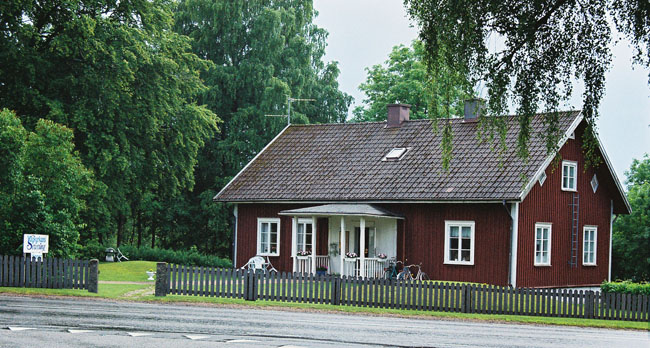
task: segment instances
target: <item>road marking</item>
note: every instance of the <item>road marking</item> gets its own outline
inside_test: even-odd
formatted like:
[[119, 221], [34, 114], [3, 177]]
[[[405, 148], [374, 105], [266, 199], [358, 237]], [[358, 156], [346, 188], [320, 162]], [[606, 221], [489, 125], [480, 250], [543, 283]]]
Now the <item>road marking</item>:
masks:
[[8, 330], [13, 331], [17, 331], [32, 330], [36, 328], [20, 327], [7, 327]]
[[190, 339], [193, 340], [198, 340], [202, 339], [209, 338], [209, 336], [195, 335], [184, 335], [185, 337]]
[[72, 329], [68, 329], [67, 331], [72, 334], [87, 333], [94, 332], [91, 330], [84, 330]]
[[133, 337], [139, 337], [152, 335], [151, 333], [135, 332], [127, 332], [127, 334]]
[[236, 339], [232, 340], [226, 341], [226, 343], [252, 343], [261, 342], [256, 340], [240, 339]]
[[308, 347], [301, 346], [289, 345], [285, 345], [283, 346], [278, 347], [281, 348], [306, 348]]

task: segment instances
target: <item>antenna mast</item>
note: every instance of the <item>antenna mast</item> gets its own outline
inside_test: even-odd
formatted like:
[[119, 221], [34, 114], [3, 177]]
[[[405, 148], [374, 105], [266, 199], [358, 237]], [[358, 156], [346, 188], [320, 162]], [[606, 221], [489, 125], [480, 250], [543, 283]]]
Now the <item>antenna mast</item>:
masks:
[[296, 98], [288, 97], [287, 100], [287, 114], [285, 115], [274, 115], [268, 114], [264, 116], [277, 117], [287, 117], [287, 125], [290, 125], [291, 109], [291, 103], [297, 101], [315, 101], [315, 99], [308, 99]]

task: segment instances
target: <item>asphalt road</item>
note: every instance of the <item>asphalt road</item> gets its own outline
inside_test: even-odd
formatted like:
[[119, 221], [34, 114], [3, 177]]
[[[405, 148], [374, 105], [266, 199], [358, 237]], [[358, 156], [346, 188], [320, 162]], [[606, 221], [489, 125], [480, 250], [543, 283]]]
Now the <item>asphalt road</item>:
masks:
[[61, 299], [0, 296], [0, 347], [136, 347], [141, 348], [184, 347], [366, 347], [563, 347], [639, 347], [650, 348], [650, 332], [551, 326], [506, 324], [371, 316], [204, 306], [136, 303], [77, 299]]

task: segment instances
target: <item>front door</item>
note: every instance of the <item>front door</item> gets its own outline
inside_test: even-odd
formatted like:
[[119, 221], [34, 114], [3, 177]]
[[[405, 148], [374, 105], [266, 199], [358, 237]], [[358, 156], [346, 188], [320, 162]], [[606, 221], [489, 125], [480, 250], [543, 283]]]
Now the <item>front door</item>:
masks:
[[[376, 231], [375, 227], [365, 227], [365, 238], [366, 244], [364, 252], [364, 257], [369, 258], [374, 258], [376, 254]], [[355, 226], [354, 233], [354, 237], [355, 243], [349, 245], [354, 245], [354, 251], [357, 255], [361, 256], [360, 249], [360, 226]]]

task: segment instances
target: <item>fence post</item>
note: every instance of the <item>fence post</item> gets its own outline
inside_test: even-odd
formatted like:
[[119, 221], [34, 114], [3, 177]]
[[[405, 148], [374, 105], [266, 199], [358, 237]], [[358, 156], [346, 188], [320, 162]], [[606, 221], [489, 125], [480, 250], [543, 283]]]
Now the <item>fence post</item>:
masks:
[[585, 296], [584, 300], [585, 302], [583, 306], [584, 306], [584, 318], [590, 318], [590, 319], [594, 317], [594, 291], [589, 290], [585, 292]]
[[332, 290], [331, 304], [336, 305], [340, 305], [341, 280], [340, 276], [335, 276], [329, 279], [333, 279]]
[[471, 286], [470, 286], [466, 284], [462, 284], [462, 288], [461, 295], [462, 293], [461, 306], [461, 312], [464, 313], [469, 313], [471, 310]]
[[88, 264], [89, 270], [89, 277], [87, 281], [88, 283], [87, 288], [89, 292], [94, 293], [98, 293], [98, 260], [96, 259], [91, 259]]
[[168, 280], [167, 263], [165, 262], [158, 262], [156, 270], [155, 289], [155, 296], [158, 297], [166, 296], [168, 291], [167, 287], [168, 283], [167, 278]]
[[256, 280], [255, 275], [255, 271], [253, 270], [246, 270], [246, 273], [244, 277], [244, 299], [247, 301], [255, 301], [256, 299], [255, 284]]

